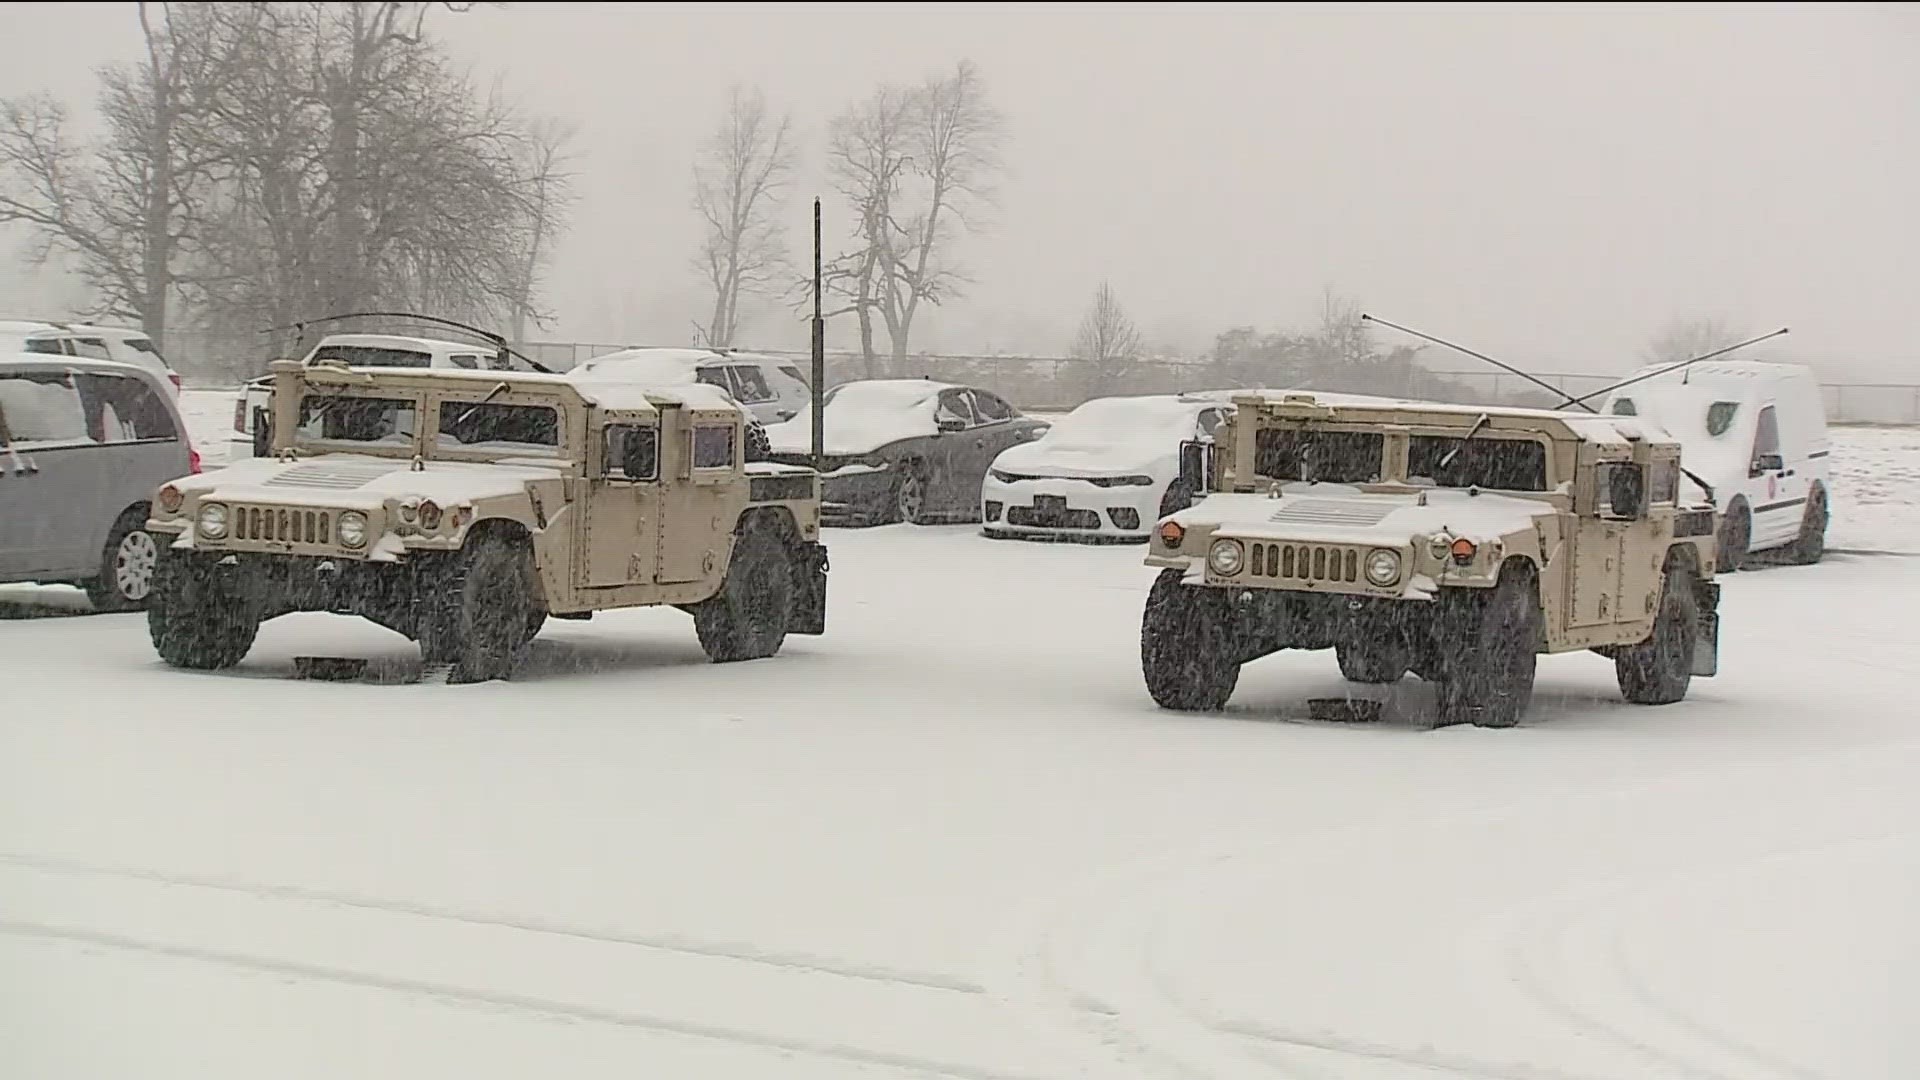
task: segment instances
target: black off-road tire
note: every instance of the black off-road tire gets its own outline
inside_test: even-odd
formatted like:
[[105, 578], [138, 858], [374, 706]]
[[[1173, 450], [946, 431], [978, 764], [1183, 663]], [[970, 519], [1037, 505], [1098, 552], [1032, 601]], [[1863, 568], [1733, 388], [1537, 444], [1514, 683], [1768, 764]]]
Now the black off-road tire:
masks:
[[145, 525], [149, 512], [147, 504], [139, 504], [124, 511], [111, 528], [102, 552], [99, 575], [81, 583], [96, 612], [122, 612], [138, 610], [146, 606], [153, 586], [161, 541], [146, 531]]
[[1684, 698], [1690, 685], [1697, 634], [1699, 603], [1693, 572], [1681, 566], [1668, 567], [1663, 583], [1661, 598], [1652, 632], [1647, 640], [1615, 653], [1616, 676], [1624, 698], [1631, 703], [1652, 705], [1676, 703]]
[[1827, 493], [1823, 486], [1815, 484], [1810, 491], [1799, 534], [1786, 551], [1787, 560], [1794, 565], [1814, 565], [1821, 561], [1826, 549], [1826, 536], [1830, 513]]
[[418, 636], [424, 665], [451, 665], [446, 681], [457, 684], [509, 679], [524, 657], [539, 608], [531, 551], [526, 541], [493, 531], [471, 538], [464, 549], [444, 564], [439, 581], [433, 583]]
[[744, 460], [748, 462], [763, 462], [770, 459], [772, 451], [770, 438], [763, 424], [755, 419], [750, 419], [745, 423]]
[[897, 466], [898, 474], [891, 491], [890, 503], [887, 509], [887, 519], [914, 525], [923, 525], [931, 523], [931, 516], [927, 509], [929, 483], [926, 469], [919, 461], [909, 460]]
[[1735, 498], [1729, 505], [1723, 518], [1717, 542], [1716, 569], [1720, 572], [1731, 572], [1744, 569], [1749, 559], [1752, 531], [1752, 518], [1750, 508], [1743, 498]]
[[1142, 673], [1151, 697], [1162, 708], [1183, 711], [1217, 711], [1223, 709], [1236, 687], [1241, 666], [1240, 655], [1232, 630], [1230, 602], [1226, 591], [1184, 584], [1182, 570], [1166, 569], [1158, 576], [1148, 595], [1143, 616], [1141, 638]]
[[222, 578], [217, 568], [203, 563], [190, 554], [161, 549], [146, 607], [149, 636], [160, 658], [170, 666], [192, 670], [215, 670], [231, 667], [243, 659], [252, 646], [261, 621], [248, 600]]
[[795, 599], [794, 585], [795, 571], [785, 545], [776, 537], [764, 531], [750, 531], [737, 538], [720, 592], [692, 607], [696, 633], [703, 648], [715, 664], [771, 657], [779, 651], [789, 630]]
[[1516, 726], [1529, 708], [1535, 680], [1541, 619], [1536, 574], [1525, 563], [1509, 563], [1502, 571], [1498, 584], [1483, 594], [1473, 595], [1463, 590], [1446, 601], [1454, 608], [1446, 614], [1449, 657], [1445, 678], [1438, 684], [1439, 722], [1443, 725], [1470, 723], [1480, 727], [1505, 728]]
[[1410, 651], [1403, 643], [1373, 641], [1363, 644], [1336, 644], [1335, 651], [1341, 673], [1348, 681], [1365, 684], [1389, 684], [1397, 682], [1407, 674], [1411, 663]]

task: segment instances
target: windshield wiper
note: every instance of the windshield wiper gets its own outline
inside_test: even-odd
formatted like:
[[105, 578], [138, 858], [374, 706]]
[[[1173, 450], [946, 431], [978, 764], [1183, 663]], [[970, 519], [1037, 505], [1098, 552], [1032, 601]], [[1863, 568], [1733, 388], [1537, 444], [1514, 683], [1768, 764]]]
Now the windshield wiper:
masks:
[[479, 402], [456, 418], [451, 426], [457, 427], [463, 424], [489, 402], [501, 394], [510, 390], [510, 384], [503, 381], [497, 385]]
[[1438, 468], [1445, 469], [1449, 467], [1468, 442], [1485, 427], [1490, 424], [1490, 414], [1482, 413], [1465, 436], [1461, 439], [1460, 443], [1446, 453], [1438, 463]]

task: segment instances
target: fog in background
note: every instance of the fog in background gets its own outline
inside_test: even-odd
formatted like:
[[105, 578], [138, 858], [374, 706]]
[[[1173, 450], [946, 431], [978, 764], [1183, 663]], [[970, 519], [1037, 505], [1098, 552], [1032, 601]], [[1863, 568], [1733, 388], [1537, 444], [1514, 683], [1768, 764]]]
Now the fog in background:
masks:
[[[914, 350], [1064, 354], [1098, 283], [1109, 280], [1149, 343], [1198, 353], [1232, 325], [1280, 328], [1310, 322], [1328, 285], [1366, 309], [1542, 371], [1613, 371], [1632, 366], [1659, 325], [1675, 315], [1712, 315], [1749, 334], [1791, 324], [1795, 333], [1769, 355], [1808, 361], [1826, 378], [1920, 379], [1911, 315], [1920, 278], [1920, 9], [1910, 5], [1487, 7], [1139, 5], [707, 5], [519, 4], [430, 16], [429, 31], [519, 102], [574, 124], [578, 204], [546, 278], [545, 301], [558, 317], [536, 337], [618, 343], [685, 344], [713, 300], [691, 265], [701, 229], [691, 205], [693, 156], [720, 121], [732, 82], [756, 85], [796, 122], [801, 168], [785, 209], [794, 255], [805, 257], [810, 196], [824, 196], [829, 249], [853, 226], [821, 172], [827, 121], [883, 81], [912, 82], [972, 59], [1010, 127], [1000, 205], [985, 228], [952, 248], [973, 284], [914, 326]], [[132, 4], [7, 4], [0, 97], [46, 88], [68, 99], [89, 123], [97, 64], [133, 60], [140, 42]], [[10, 316], [82, 301], [69, 280], [17, 264], [23, 234], [7, 232], [0, 284]], [[806, 326], [785, 306], [763, 304], [745, 310], [740, 344], [803, 348]], [[1427, 363], [1469, 369], [1475, 362], [1428, 351]], [[850, 317], [830, 330], [836, 346], [853, 341]]]

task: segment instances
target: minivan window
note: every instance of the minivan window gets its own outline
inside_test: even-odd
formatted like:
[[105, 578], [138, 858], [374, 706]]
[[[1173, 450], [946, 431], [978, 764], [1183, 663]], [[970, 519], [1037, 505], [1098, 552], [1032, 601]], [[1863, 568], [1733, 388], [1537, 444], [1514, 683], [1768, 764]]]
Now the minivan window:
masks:
[[62, 340], [57, 338], [29, 338], [24, 345], [24, 351], [35, 354], [62, 355], [66, 353]]
[[95, 338], [76, 338], [72, 340], [75, 354], [89, 358], [111, 360], [112, 356], [104, 340]]
[[160, 399], [142, 379], [106, 374], [90, 374], [82, 377], [89, 430], [97, 441], [111, 443], [153, 440], [176, 440], [178, 436], [172, 416]]
[[74, 378], [66, 373], [0, 373], [0, 412], [4, 412], [9, 436], [15, 448], [22, 449], [37, 445], [58, 445], [90, 442], [85, 409]]

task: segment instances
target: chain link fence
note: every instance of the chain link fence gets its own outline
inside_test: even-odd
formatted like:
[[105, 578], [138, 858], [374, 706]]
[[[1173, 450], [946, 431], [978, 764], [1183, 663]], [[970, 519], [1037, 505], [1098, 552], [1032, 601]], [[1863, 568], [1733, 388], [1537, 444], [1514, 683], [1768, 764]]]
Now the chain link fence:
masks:
[[[920, 377], [986, 386], [1031, 412], [1064, 412], [1092, 396], [1164, 393], [1254, 385], [1223, 364], [1205, 360], [1156, 359], [1132, 364], [1123, 375], [1095, 385], [1084, 362], [1070, 357], [944, 354], [911, 356], [901, 366], [882, 355], [871, 371], [856, 352], [832, 351], [826, 357], [828, 385], [866, 377]], [[1366, 386], [1321, 386], [1317, 389], [1406, 395], [1463, 402], [1545, 406], [1556, 404], [1539, 386], [1512, 374], [1491, 370], [1443, 370], [1416, 368], [1406, 373], [1403, 386], [1375, 378]], [[169, 334], [168, 357], [188, 384], [207, 388], [231, 387], [266, 370], [265, 338], [175, 331]], [[1830, 423], [1920, 426], [1920, 383], [1826, 383], [1821, 384]], [[519, 352], [555, 370], [565, 371], [591, 358], [635, 346], [613, 343], [530, 341], [514, 346]], [[1535, 375], [1541, 381], [1574, 396], [1593, 393], [1618, 381], [1622, 375], [1546, 372]], [[811, 364], [806, 350], [741, 348], [790, 361], [804, 373]]]

